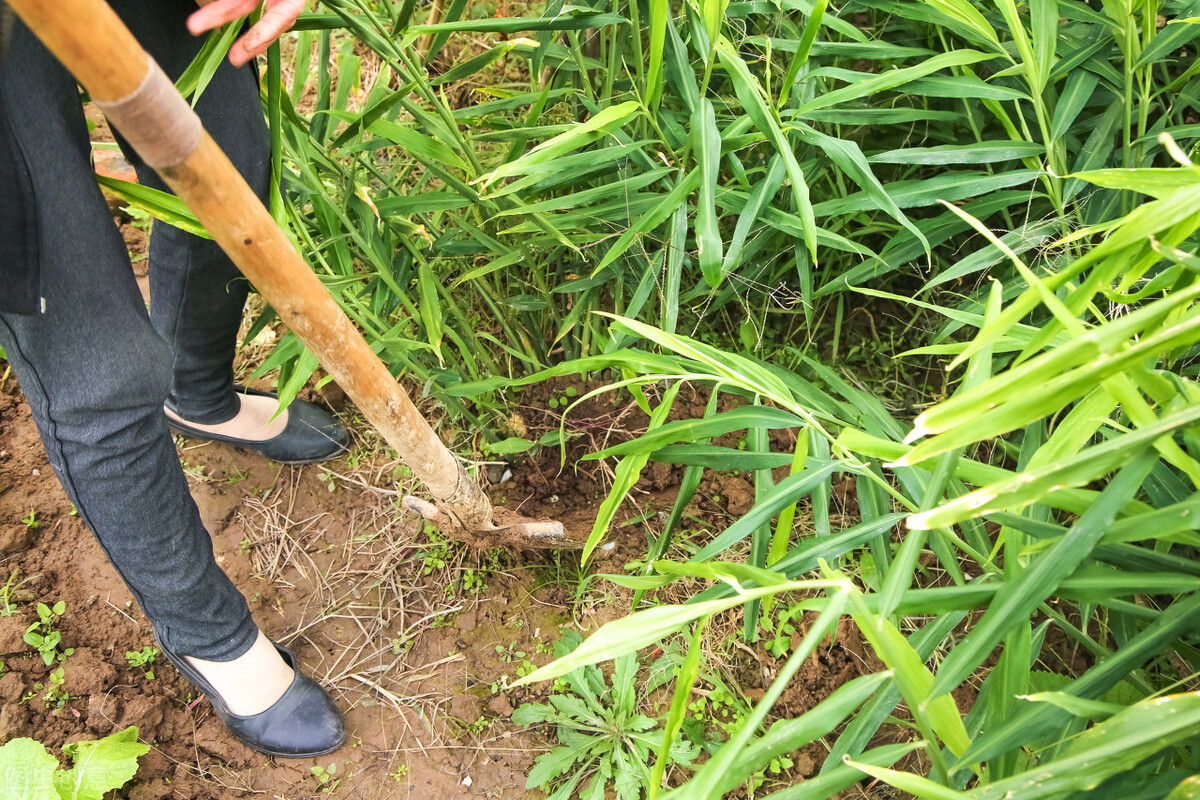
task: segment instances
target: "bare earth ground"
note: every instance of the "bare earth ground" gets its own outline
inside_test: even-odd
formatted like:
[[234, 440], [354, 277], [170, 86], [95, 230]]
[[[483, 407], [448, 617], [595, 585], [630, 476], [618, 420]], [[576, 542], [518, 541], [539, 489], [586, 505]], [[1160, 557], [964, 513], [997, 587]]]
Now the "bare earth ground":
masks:
[[[518, 649], [534, 654], [538, 637], [552, 638], [560, 627], [561, 609], [548, 601], [549, 589], [534, 590], [531, 571], [500, 568], [485, 571], [486, 590], [462, 597], [455, 588], [456, 576], [481, 557], [460, 548], [431, 544], [414, 517], [394, 511], [390, 496], [337, 481], [331, 493], [319, 467], [285, 468], [223, 446], [186, 444], [181, 453], [219, 561], [250, 600], [258, 622], [269, 635], [295, 648], [306, 670], [318, 678], [348, 712], [349, 744], [337, 753], [317, 759], [270, 762], [230, 739], [207, 705], [167, 664], [157, 664], [153, 681], [126, 664], [125, 652], [155, 645], [147, 622], [71, 507], [47, 463], [27, 409], [10, 376], [0, 395], [0, 571], [17, 571], [19, 611], [0, 620], [0, 655], [9, 670], [0, 681], [0, 741], [29, 734], [54, 748], [73, 739], [98, 737], [135, 723], [143, 741], [154, 745], [128, 795], [133, 798], [316, 797], [320, 787], [310, 768], [336, 763], [340, 797], [526, 798], [525, 776], [541, 746], [534, 736], [514, 731], [507, 719], [520, 697], [491, 691], [491, 682], [514, 669], [494, 649], [515, 642]], [[69, 702], [54, 713], [44, 707], [40, 694], [21, 701], [50, 670], [20, 638], [32, 617], [33, 601], [66, 602], [62, 624], [63, 646], [76, 648], [64, 665]], [[424, 575], [430, 552], [447, 564]], [[19, 521], [36, 509], [36, 530]]]

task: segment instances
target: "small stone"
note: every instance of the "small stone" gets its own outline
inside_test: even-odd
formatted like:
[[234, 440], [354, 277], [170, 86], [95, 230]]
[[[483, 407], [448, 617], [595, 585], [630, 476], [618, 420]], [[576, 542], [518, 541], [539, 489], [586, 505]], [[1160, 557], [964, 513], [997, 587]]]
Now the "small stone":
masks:
[[464, 722], [469, 724], [478, 720], [482, 713], [482, 704], [479, 698], [471, 694], [464, 693], [454, 697], [450, 705], [450, 715]]
[[35, 468], [31, 470], [31, 473], [33, 477], [40, 477], [41, 473], [39, 469]]
[[131, 790], [129, 796], [129, 800], [164, 800], [175, 797], [174, 788], [166, 780], [158, 779], [139, 784]]
[[90, 730], [106, 734], [114, 729], [116, 720], [123, 714], [120, 702], [117, 698], [107, 693], [92, 694], [88, 699], [86, 724]]
[[22, 614], [18, 613], [4, 617], [0, 617], [0, 656], [10, 656], [29, 651], [29, 646], [25, 643], [23, 638], [29, 624], [27, 617]]
[[15, 738], [30, 736], [33, 731], [30, 715], [28, 707], [9, 703], [0, 709], [0, 741], [9, 741]]
[[7, 672], [0, 680], [0, 700], [9, 703], [16, 703], [22, 695], [24, 688], [20, 675], [14, 672]]
[[498, 715], [506, 718], [511, 717], [514, 709], [506, 695], [502, 694], [497, 694], [488, 702], [488, 709]]
[[36, 530], [23, 525], [7, 525], [0, 528], [0, 554], [9, 555], [23, 552], [29, 548], [35, 540]]
[[64, 665], [64, 688], [73, 696], [81, 696], [103, 693], [115, 684], [117, 677], [116, 668], [102, 657], [99, 652], [92, 648], [76, 648], [75, 652]]

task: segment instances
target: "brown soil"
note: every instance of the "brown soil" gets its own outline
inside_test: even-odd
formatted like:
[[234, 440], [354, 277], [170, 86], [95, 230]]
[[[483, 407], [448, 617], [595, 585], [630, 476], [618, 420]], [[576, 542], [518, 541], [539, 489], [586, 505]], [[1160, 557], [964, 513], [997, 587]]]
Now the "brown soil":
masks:
[[[347, 714], [350, 742], [343, 750], [322, 758], [271, 762], [230, 739], [206, 702], [160, 658], [152, 681], [126, 663], [125, 652], [155, 645], [149, 625], [71, 506], [48, 465], [27, 408], [10, 375], [0, 391], [0, 571], [17, 574], [16, 614], [0, 618], [0, 655], [8, 671], [0, 681], [0, 741], [30, 735], [55, 748], [75, 739], [99, 737], [135, 723], [142, 741], [154, 745], [126, 796], [133, 798], [199, 798], [252, 796], [316, 797], [320, 787], [310, 768], [338, 764], [339, 796], [361, 798], [405, 797], [520, 798], [541, 796], [524, 790], [525, 777], [541, 747], [538, 737], [513, 729], [506, 717], [521, 697], [492, 692], [491, 683], [517, 666], [500, 660], [495, 647], [511, 643], [533, 655], [536, 642], [556, 637], [563, 610], [548, 603], [516, 558], [502, 557], [489, 566], [465, 548], [431, 542], [414, 517], [395, 510], [390, 495], [335, 482], [332, 493], [320, 467], [278, 468], [255, 456], [217, 445], [185, 443], [181, 452], [201, 514], [213, 536], [217, 559], [251, 601], [258, 623], [270, 635], [295, 647], [306, 670], [330, 687]], [[63, 663], [69, 700], [61, 709], [48, 709], [34, 683], [44, 682], [50, 668], [21, 640], [37, 601], [66, 603], [60, 626], [64, 646], [76, 649]], [[479, 569], [487, 588], [464, 596], [456, 586], [467, 569]], [[424, 556], [432, 552], [445, 564], [426, 573]], [[37, 529], [20, 522], [36, 509]]]

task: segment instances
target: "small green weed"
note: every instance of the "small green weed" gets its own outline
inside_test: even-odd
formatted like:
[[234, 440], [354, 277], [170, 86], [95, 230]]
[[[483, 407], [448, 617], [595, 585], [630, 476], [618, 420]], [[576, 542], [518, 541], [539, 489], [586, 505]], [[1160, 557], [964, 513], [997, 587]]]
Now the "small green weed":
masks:
[[759, 630], [766, 650], [777, 658], [781, 658], [791, 651], [791, 637], [798, 633], [797, 628], [793, 622], [793, 617], [802, 613], [803, 607], [799, 604], [780, 609], [777, 614], [764, 613], [759, 622]]
[[65, 602], [60, 600], [52, 608], [43, 603], [37, 603], [38, 620], [28, 627], [23, 638], [26, 643], [39, 651], [46, 665], [51, 665], [56, 661], [61, 662], [74, 652], [74, 648], [68, 648], [60, 652], [58, 648], [61, 642], [61, 634], [54, 627], [65, 611]]
[[319, 785], [319, 791], [326, 794], [333, 793], [339, 786], [341, 782], [341, 778], [336, 777], [337, 769], [337, 764], [332, 762], [326, 767], [318, 765], [313, 766], [311, 770]]
[[18, 572], [14, 568], [6, 582], [0, 589], [0, 616], [11, 616], [17, 611], [18, 607], [11, 599], [12, 591], [24, 583], [25, 581], [14, 584]]
[[495, 645], [495, 651], [501, 660], [506, 663], [510, 663], [524, 659], [527, 655], [526, 651], [516, 650], [517, 646], [516, 642], [511, 642], [506, 645]]
[[736, 694], [723, 684], [718, 684], [715, 688], [688, 704], [689, 717], [683, 722], [683, 729], [693, 741], [699, 743], [705, 741], [709, 731], [716, 729], [728, 735], [735, 731], [741, 724], [748, 712], [746, 705], [737, 698]]
[[139, 651], [127, 651], [125, 656], [130, 669], [142, 669], [147, 680], [154, 680], [155, 677], [151, 666], [155, 663], [159, 650], [149, 646], [145, 646]]
[[35, 509], [31, 509], [28, 515], [20, 521], [30, 529], [36, 529], [40, 527], [40, 523], [37, 518], [37, 513]]
[[462, 587], [463, 591], [469, 594], [478, 595], [487, 590], [487, 585], [484, 581], [484, 573], [467, 567], [464, 571], [462, 579]]
[[555, 392], [548, 401], [549, 408], [554, 409], [561, 407], [565, 409], [573, 400], [578, 394], [577, 388], [570, 386]]
[[60, 667], [48, 674], [46, 684], [35, 682], [35, 690], [45, 689], [42, 699], [47, 710], [53, 709], [55, 714], [72, 698], [64, 687], [65, 680], [63, 667]]
[[423, 563], [422, 574], [427, 575], [446, 569], [449, 553], [449, 541], [438, 532], [436, 528], [427, 524], [424, 531], [429, 540], [429, 546], [418, 554], [418, 559]]
[[240, 469], [235, 465], [231, 465], [229, 470], [226, 475], [224, 482], [227, 485], [233, 485], [246, 480], [249, 476], [249, 471]]
[[126, 207], [122, 207], [122, 211], [127, 214], [130, 218], [129, 224], [133, 227], [148, 231], [152, 227], [153, 216], [147, 211], [132, 205]]

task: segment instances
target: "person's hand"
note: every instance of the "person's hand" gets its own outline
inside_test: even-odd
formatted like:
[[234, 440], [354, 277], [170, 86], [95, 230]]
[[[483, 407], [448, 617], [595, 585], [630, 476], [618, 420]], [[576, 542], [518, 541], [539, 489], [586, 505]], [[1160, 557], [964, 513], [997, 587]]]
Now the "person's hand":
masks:
[[[266, 0], [265, 10], [258, 22], [236, 41], [229, 50], [229, 59], [236, 66], [241, 66], [262, 53], [292, 26], [305, 7], [307, 0]], [[198, 0], [203, 7], [189, 16], [187, 23], [189, 31], [195, 35], [215, 28], [250, 14], [260, 6], [260, 0]]]

